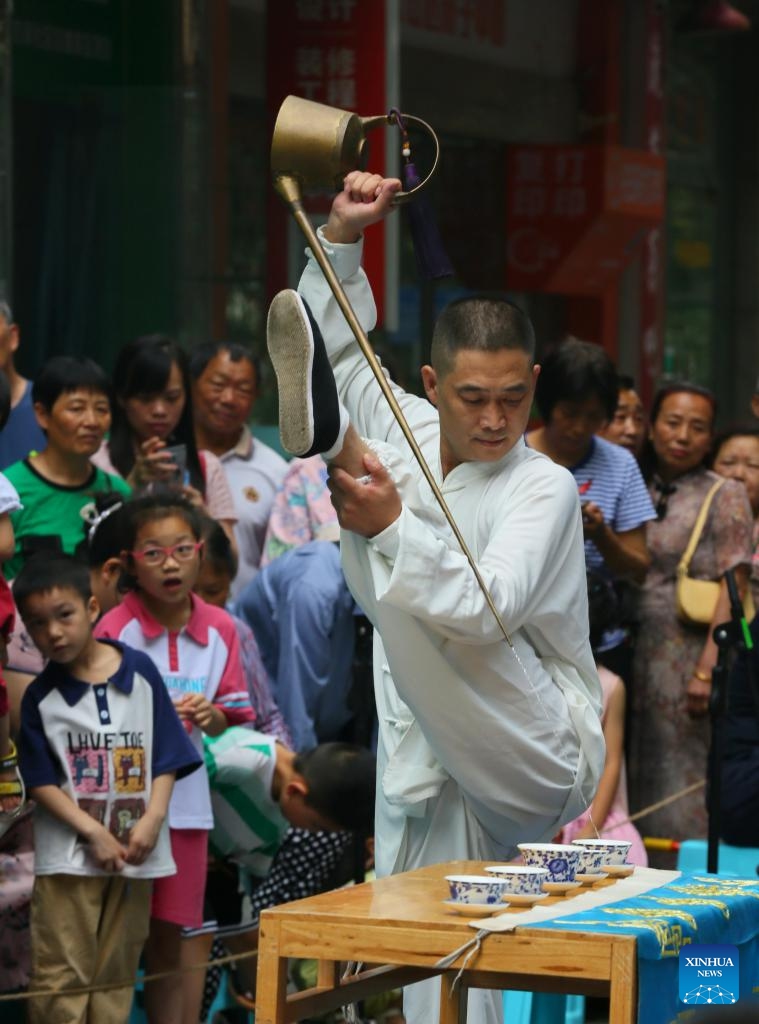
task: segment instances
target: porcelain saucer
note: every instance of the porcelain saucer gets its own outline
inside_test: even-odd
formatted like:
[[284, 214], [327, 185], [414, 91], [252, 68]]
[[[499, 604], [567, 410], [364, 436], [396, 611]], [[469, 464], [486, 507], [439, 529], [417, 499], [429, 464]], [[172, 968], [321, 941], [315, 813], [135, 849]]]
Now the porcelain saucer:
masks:
[[512, 906], [530, 906], [547, 898], [548, 894], [547, 892], [537, 893], [507, 894], [503, 898], [504, 903], [507, 903]]
[[577, 873], [575, 879], [584, 885], [589, 886], [602, 879], [607, 877], [605, 871], [589, 873]]
[[614, 864], [604, 865], [602, 869], [605, 874], [612, 877], [628, 877], [634, 873], [635, 865], [627, 863], [623, 864]]
[[543, 883], [543, 889], [545, 893], [553, 895], [562, 895], [573, 891], [579, 888], [583, 883], [579, 881], [565, 881], [563, 882], [547, 882]]
[[463, 916], [472, 917], [478, 917], [491, 916], [495, 914], [503, 912], [506, 908], [504, 903], [483, 904], [465, 903], [461, 901], [449, 900], [443, 900], [443, 904], [446, 908], [451, 909]]

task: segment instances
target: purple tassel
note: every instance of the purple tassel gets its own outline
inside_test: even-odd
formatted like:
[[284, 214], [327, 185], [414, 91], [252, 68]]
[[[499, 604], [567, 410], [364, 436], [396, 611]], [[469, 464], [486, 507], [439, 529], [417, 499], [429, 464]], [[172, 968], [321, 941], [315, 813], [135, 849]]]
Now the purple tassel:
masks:
[[[421, 278], [431, 280], [454, 276], [454, 270], [445, 251], [428, 194], [424, 191], [408, 202], [405, 208], [411, 232], [418, 271]], [[404, 191], [410, 191], [418, 185], [421, 180], [411, 159], [411, 147], [407, 130], [400, 111], [393, 107], [391, 112], [401, 132], [404, 163], [403, 171]]]
[[[431, 203], [426, 192], [422, 192], [406, 205], [406, 213], [411, 232], [419, 275], [424, 279], [431, 280], [454, 276], [454, 271], [444, 248]], [[420, 179], [413, 163], [407, 162], [403, 169], [404, 187], [408, 192], [419, 184]]]

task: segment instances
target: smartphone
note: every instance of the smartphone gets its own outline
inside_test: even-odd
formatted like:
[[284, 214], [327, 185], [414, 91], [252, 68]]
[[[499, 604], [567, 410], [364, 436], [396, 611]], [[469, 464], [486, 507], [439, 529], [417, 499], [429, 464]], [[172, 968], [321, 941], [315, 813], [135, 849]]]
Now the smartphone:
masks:
[[184, 485], [188, 482], [187, 459], [187, 450], [184, 443], [166, 447], [166, 451], [171, 455], [174, 465], [171, 473], [167, 478], [167, 482], [180, 485]]

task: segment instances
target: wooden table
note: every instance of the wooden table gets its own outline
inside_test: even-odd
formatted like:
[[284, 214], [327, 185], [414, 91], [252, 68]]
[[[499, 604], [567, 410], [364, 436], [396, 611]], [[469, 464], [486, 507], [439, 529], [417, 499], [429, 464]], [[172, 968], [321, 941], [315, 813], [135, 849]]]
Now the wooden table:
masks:
[[[425, 868], [271, 908], [261, 915], [255, 1024], [286, 1024], [401, 986], [436, 976], [442, 978], [440, 1024], [459, 1024], [466, 1019], [466, 987], [514, 989], [610, 996], [609, 1024], [635, 1024], [637, 1017], [637, 964], [635, 936], [519, 928], [518, 932], [489, 934], [457, 987], [451, 987], [464, 956], [447, 971], [434, 968], [436, 962], [476, 935], [466, 919], [449, 911], [440, 902], [448, 896], [444, 875], [451, 873], [481, 873], [481, 862], [459, 861]], [[318, 978], [316, 987], [287, 996], [287, 957], [317, 959]], [[341, 982], [341, 961], [360, 961], [369, 966], [353, 980]]]

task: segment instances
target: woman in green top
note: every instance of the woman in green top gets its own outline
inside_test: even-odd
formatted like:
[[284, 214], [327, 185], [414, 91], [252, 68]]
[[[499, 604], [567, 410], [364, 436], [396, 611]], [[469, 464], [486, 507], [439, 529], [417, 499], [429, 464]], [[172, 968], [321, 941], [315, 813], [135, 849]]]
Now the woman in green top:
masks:
[[23, 508], [12, 514], [16, 543], [14, 556], [3, 565], [6, 577], [13, 580], [27, 557], [39, 550], [51, 550], [73, 554], [84, 541], [86, 524], [94, 509], [94, 497], [98, 492], [116, 490], [128, 497], [131, 489], [124, 481], [92, 465], [90, 458], [98, 449], [111, 423], [110, 384], [104, 371], [92, 360], [69, 356], [50, 358], [42, 367], [33, 383], [32, 398], [35, 414], [46, 438], [45, 448], [8, 467], [5, 473], [18, 492]]

